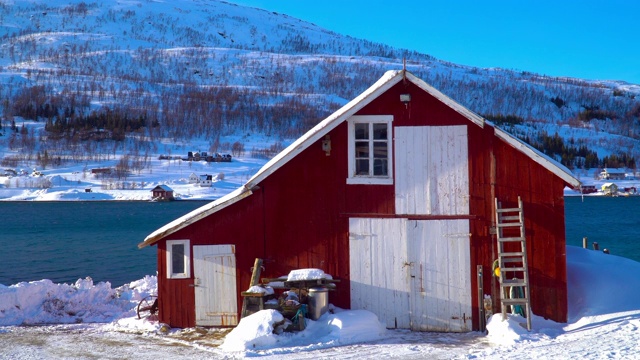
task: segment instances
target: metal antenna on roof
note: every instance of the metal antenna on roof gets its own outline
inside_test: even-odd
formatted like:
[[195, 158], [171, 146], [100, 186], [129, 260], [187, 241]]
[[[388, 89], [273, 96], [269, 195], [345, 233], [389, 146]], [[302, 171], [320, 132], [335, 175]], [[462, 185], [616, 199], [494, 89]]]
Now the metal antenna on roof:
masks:
[[406, 59], [407, 58], [403, 57], [403, 83], [406, 83]]

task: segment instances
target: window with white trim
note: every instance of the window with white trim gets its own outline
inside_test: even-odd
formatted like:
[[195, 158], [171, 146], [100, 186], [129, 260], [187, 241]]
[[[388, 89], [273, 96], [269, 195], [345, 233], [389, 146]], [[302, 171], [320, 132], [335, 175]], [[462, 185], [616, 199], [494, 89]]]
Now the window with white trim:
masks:
[[359, 116], [353, 116], [348, 120], [349, 136], [349, 142], [348, 147], [349, 157], [348, 161], [349, 173], [347, 180], [347, 184], [393, 184], [392, 141], [392, 124], [393, 116], [389, 115], [363, 115]]
[[167, 263], [167, 279], [182, 279], [190, 277], [190, 244], [189, 240], [170, 240], [166, 241], [167, 253], [166, 259]]

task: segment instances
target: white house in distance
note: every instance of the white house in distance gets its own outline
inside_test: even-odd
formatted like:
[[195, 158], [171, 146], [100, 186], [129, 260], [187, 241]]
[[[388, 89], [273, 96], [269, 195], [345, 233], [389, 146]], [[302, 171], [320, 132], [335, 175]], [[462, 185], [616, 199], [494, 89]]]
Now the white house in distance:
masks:
[[203, 187], [211, 187], [213, 182], [213, 175], [208, 174], [198, 175], [194, 173], [190, 173], [192, 174], [189, 177], [189, 183], [192, 184]]
[[613, 196], [613, 195], [617, 195], [618, 191], [618, 186], [614, 183], [609, 182], [607, 183], [602, 184], [601, 189], [603, 193], [603, 194]]
[[199, 186], [204, 187], [211, 187], [212, 185], [213, 180], [213, 176], [209, 174], [199, 175], [199, 183], [198, 181]]
[[600, 175], [600, 179], [605, 180], [625, 180], [626, 176], [626, 174], [625, 169], [611, 168], [605, 168], [601, 171]]

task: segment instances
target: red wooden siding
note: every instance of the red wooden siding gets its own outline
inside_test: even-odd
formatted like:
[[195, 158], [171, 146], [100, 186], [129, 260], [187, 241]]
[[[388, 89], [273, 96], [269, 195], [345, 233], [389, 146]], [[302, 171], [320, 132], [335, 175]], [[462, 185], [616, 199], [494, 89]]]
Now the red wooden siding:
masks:
[[[243, 201], [230, 205], [219, 213], [192, 224], [167, 237], [166, 240], [181, 239], [189, 239], [192, 245], [236, 244], [237, 287], [238, 309], [241, 309], [242, 299], [240, 292], [246, 290], [249, 286], [251, 275], [251, 268], [256, 257], [264, 257], [263, 215], [261, 197], [253, 195]], [[165, 238], [158, 245], [158, 269], [159, 311], [160, 321], [167, 323], [174, 327], [195, 327], [195, 295], [193, 286], [193, 261], [191, 261], [191, 279], [166, 279]]]
[[495, 184], [494, 167], [495, 162], [493, 159], [492, 150], [495, 142], [499, 141], [493, 134], [493, 129], [486, 125], [484, 129], [470, 125], [469, 132], [470, 203], [470, 213], [476, 217], [470, 222], [471, 240], [470, 256], [471, 260], [471, 285], [473, 317], [473, 329], [479, 329], [478, 306], [478, 300], [477, 291], [478, 287], [477, 270], [477, 265], [482, 265], [484, 274], [483, 281], [484, 294], [499, 294], [495, 276], [491, 276], [491, 270], [495, 252], [495, 238], [490, 234], [490, 230], [494, 223], [493, 213], [494, 209], [493, 202], [495, 187], [491, 184]]
[[[345, 208], [346, 179], [346, 145], [347, 127], [344, 123], [330, 134], [332, 149], [328, 157], [322, 149], [321, 141], [317, 142], [259, 184], [260, 190], [245, 200], [256, 201], [253, 197], [261, 197], [265, 205], [263, 226], [261, 230], [264, 234], [264, 276], [275, 277], [286, 275], [292, 270], [302, 268], [319, 268], [336, 278], [348, 278], [348, 254], [343, 254], [338, 244], [342, 243], [348, 228], [347, 220], [336, 215]], [[339, 284], [338, 289], [331, 293], [331, 301], [338, 306], [347, 307], [349, 303], [349, 284], [344, 282]], [[248, 288], [248, 282], [242, 284], [241, 288]]]
[[498, 165], [497, 180], [497, 197], [507, 205], [514, 205], [519, 195], [523, 201], [530, 270], [532, 311], [536, 314], [563, 323], [567, 320], [566, 256], [564, 199], [563, 195], [564, 183], [537, 163], [531, 161], [520, 152], [516, 152], [503, 142], [497, 142], [496, 155]]

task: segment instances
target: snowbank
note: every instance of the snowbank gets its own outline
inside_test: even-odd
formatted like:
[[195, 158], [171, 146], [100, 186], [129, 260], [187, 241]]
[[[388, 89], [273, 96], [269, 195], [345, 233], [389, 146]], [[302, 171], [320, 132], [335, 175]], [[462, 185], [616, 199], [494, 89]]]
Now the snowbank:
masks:
[[509, 315], [507, 320], [503, 322], [501, 314], [494, 314], [487, 322], [488, 340], [497, 345], [514, 345], [520, 342], [539, 340], [540, 336], [547, 337], [556, 337], [562, 334], [583, 328], [603, 324], [612, 318], [621, 317], [640, 318], [640, 276], [640, 263], [629, 259], [583, 248], [571, 246], [567, 246], [568, 310], [568, 324], [559, 324], [534, 315], [532, 319], [532, 332], [528, 332], [524, 326], [526, 319], [515, 315]]
[[56, 284], [47, 279], [33, 282], [23, 282], [9, 286], [0, 285], [0, 326], [17, 325], [61, 324], [80, 323], [101, 323], [110, 322], [125, 316], [133, 316], [135, 312], [135, 307], [141, 299], [157, 288], [156, 277], [148, 276], [142, 279], [113, 290], [109, 282], [101, 282], [95, 285], [90, 277], [77, 280], [75, 284]]
[[567, 278], [570, 285], [569, 298], [569, 322], [577, 322], [583, 317], [603, 315], [603, 314], [623, 312], [640, 309], [640, 263], [623, 257], [571, 246], [567, 246]]
[[336, 309], [334, 314], [326, 313], [316, 321], [305, 319], [306, 329], [300, 332], [274, 334], [274, 329], [278, 323], [284, 320], [283, 316], [275, 310], [263, 310], [242, 319], [239, 325], [227, 335], [220, 349], [228, 352], [241, 353], [245, 356], [253, 354], [283, 354], [334, 346], [339, 346], [373, 341], [383, 339], [387, 330], [379, 321], [376, 315], [368, 311], [362, 310], [344, 310]]

